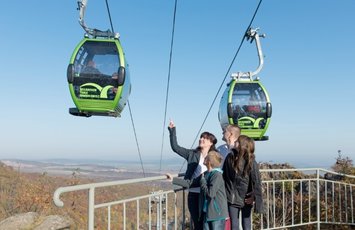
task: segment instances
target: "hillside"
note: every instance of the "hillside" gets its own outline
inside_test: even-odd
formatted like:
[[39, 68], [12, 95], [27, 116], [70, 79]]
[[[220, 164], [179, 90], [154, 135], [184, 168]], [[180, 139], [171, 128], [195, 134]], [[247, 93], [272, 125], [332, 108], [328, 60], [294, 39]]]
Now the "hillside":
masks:
[[[17, 214], [32, 212], [36, 212], [43, 216], [56, 215], [68, 216], [73, 219], [78, 229], [86, 229], [87, 201], [87, 192], [83, 191], [74, 193], [68, 193], [62, 198], [65, 204], [63, 208], [59, 208], [54, 205], [52, 198], [55, 190], [59, 187], [96, 182], [104, 178], [93, 179], [81, 175], [74, 170], [71, 175], [64, 175], [56, 176], [45, 173], [24, 173], [2, 163], [0, 163], [0, 221]], [[154, 185], [150, 184], [138, 184], [127, 186], [111, 187], [107, 189], [103, 189], [97, 192], [96, 199], [103, 201], [132, 196], [136, 196], [146, 194], [150, 192]], [[169, 186], [168, 182], [166, 185]]]
[[[138, 173], [133, 175], [128, 171], [123, 175], [117, 177], [119, 173], [110, 171], [116, 176], [105, 177], [106, 173], [99, 176], [89, 176], [88, 172], [93, 172], [102, 166], [87, 165], [80, 168], [76, 166], [68, 167], [66, 172], [55, 174], [56, 170], [52, 171], [42, 171], [38, 168], [55, 168], [60, 166], [51, 164], [44, 164], [33, 162], [22, 162], [20, 167], [12, 162], [11, 166], [0, 163], [0, 221], [17, 214], [33, 212], [39, 213], [42, 216], [55, 215], [68, 216], [76, 224], [75, 229], [86, 229], [87, 203], [87, 191], [81, 191], [73, 193], [66, 193], [62, 199], [65, 204], [63, 208], [59, 208], [54, 205], [52, 198], [55, 190], [60, 187], [111, 180], [121, 178], [128, 176], [133, 177], [143, 177]], [[155, 190], [172, 188], [170, 182], [160, 183], [148, 183], [136, 184], [125, 186], [117, 186], [99, 189], [96, 193], [95, 200], [102, 202], [110, 201], [147, 194]], [[333, 170], [344, 173], [351, 174], [355, 172], [351, 159], [339, 156], [333, 167]], [[285, 178], [299, 178], [307, 176], [297, 172], [290, 173], [262, 174], [262, 180]], [[277, 164], [259, 163], [260, 169], [272, 169], [293, 168], [290, 164]], [[95, 224], [99, 225], [105, 222], [104, 218], [98, 218]], [[33, 170], [24, 170], [25, 165]], [[37, 171], [41, 171], [42, 173], [35, 172], [34, 167], [37, 167]], [[118, 209], [113, 212], [118, 213], [122, 211]], [[105, 168], [108, 172], [112, 169]], [[132, 212], [130, 215], [136, 215]], [[143, 215], [142, 219], [146, 218]], [[92, 170], [94, 166], [95, 170]]]

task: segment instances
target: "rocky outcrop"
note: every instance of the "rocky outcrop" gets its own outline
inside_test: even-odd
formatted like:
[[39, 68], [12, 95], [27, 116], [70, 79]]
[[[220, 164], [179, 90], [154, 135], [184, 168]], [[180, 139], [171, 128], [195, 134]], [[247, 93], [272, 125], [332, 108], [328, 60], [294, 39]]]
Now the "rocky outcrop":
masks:
[[0, 229], [3, 230], [12, 230], [25, 229], [29, 229], [35, 221], [39, 216], [38, 214], [33, 212], [28, 212], [30, 213], [23, 214], [19, 214], [8, 218], [0, 222]]
[[73, 229], [74, 223], [69, 217], [59, 216], [60, 215], [41, 216], [37, 213], [33, 212], [28, 212], [30, 213], [18, 214], [8, 218], [0, 222], [0, 230], [66, 230]]

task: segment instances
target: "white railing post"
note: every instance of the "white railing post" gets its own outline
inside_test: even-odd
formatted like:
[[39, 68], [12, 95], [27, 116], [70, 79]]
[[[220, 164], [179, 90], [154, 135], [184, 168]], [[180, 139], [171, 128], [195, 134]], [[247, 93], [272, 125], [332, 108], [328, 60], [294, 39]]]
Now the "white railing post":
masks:
[[344, 193], [345, 199], [344, 197], [345, 201], [345, 208], [344, 206], [345, 210], [345, 222], [348, 223], [348, 209], [347, 194], [347, 190], [346, 192], [347, 188], [347, 186], [348, 185], [344, 184]]
[[[311, 184], [311, 180], [308, 180], [308, 222], [311, 222], [311, 189], [312, 191], [311, 187], [312, 189]], [[318, 203], [318, 198], [317, 200], [317, 205]], [[319, 181], [319, 179], [316, 180]], [[317, 188], [318, 190], [318, 187]], [[317, 219], [318, 221], [318, 218]]]
[[351, 201], [351, 216], [352, 218], [351, 223], [354, 224], [354, 214], [353, 207], [354, 209], [353, 204], [353, 199], [352, 186], [350, 186], [350, 195], [351, 199], [350, 197]]
[[303, 181], [301, 178], [300, 183], [300, 223], [303, 224]]
[[292, 220], [292, 225], [294, 225], [294, 181], [292, 181], [291, 184], [291, 201], [292, 205], [291, 203], [292, 214], [292, 218], [291, 222]]
[[177, 230], [178, 219], [177, 216], [177, 196], [175, 192], [174, 194], [174, 222], [175, 220], [174, 226], [174, 230]]
[[123, 229], [126, 230], [126, 202], [124, 202], [123, 205]]
[[319, 182], [320, 178], [319, 178], [320, 176], [320, 172], [318, 168], [317, 170], [317, 229], [320, 230], [320, 180]]
[[271, 227], [270, 226], [270, 210], [271, 212], [270, 207], [270, 203], [269, 188], [269, 183], [267, 183], [267, 228]]
[[88, 204], [88, 230], [94, 230], [94, 214], [95, 196], [95, 188], [91, 188], [89, 189]]
[[324, 194], [325, 200], [325, 221], [327, 224], [328, 220], [328, 194], [327, 196], [328, 192], [328, 185], [326, 179], [324, 182], [325, 185], [324, 186], [325, 190], [324, 188], [324, 192], [325, 196]]
[[139, 216], [140, 212], [140, 204], [138, 198], [136, 202], [136, 206], [137, 214], [136, 212], [137, 224], [137, 230], [141, 229], [139, 228], [140, 226], [140, 214]]
[[275, 196], [276, 190], [275, 186], [275, 182], [274, 180], [272, 184], [273, 188], [273, 226], [275, 229], [276, 225], [276, 196], [275, 198], [276, 194]]
[[334, 195], [335, 193], [334, 190], [335, 192], [334, 184], [334, 180], [332, 183], [332, 222], [335, 222], [335, 199]]
[[160, 225], [160, 203], [158, 202], [156, 202], [156, 228], [157, 230], [161, 230]]
[[339, 193], [338, 191], [339, 197], [339, 211], [338, 209], [339, 215], [339, 222], [342, 222], [342, 209], [341, 204], [342, 200], [341, 197], [342, 199], [341, 192], [341, 183], [338, 183], [338, 189]]
[[286, 220], [285, 222], [286, 217], [285, 208], [286, 207], [285, 202], [285, 181], [282, 181], [282, 209], [283, 207], [282, 216], [282, 222], [284, 227], [286, 224]]
[[[183, 199], [182, 197], [183, 201], [182, 203], [183, 207], [183, 211], [182, 226], [182, 230], [185, 230], [185, 218], [186, 212], [185, 214], [186, 207], [185, 202], [186, 204], [186, 198], [185, 189], [183, 189]], [[191, 219], [190, 221], [190, 228], [191, 226]]]
[[166, 228], [164, 229], [168, 230], [168, 224], [169, 226], [168, 217], [169, 210], [168, 205], [168, 194], [165, 194], [165, 224]]
[[152, 220], [152, 212], [151, 214], [152, 210], [152, 203], [151, 205], [152, 201], [151, 197], [149, 197], [149, 202], [148, 200], [149, 204], [148, 202], [149, 216], [149, 223], [148, 221], [149, 225], [149, 230], [151, 230]]

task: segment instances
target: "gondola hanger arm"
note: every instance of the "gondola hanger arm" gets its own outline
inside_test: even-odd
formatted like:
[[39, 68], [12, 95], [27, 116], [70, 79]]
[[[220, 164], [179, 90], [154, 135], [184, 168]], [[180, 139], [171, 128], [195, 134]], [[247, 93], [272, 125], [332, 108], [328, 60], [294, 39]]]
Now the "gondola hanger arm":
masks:
[[89, 34], [95, 38], [98, 37], [106, 37], [119, 38], [119, 33], [114, 33], [109, 30], [105, 31], [103, 31], [96, 29], [89, 28], [85, 23], [84, 19], [85, 15], [86, 8], [87, 6], [88, 0], [78, 0], [77, 5], [78, 3], [79, 17], [79, 23], [85, 31], [88, 37]]
[[264, 59], [261, 47], [260, 38], [260, 37], [265, 38], [265, 34], [258, 35], [260, 34], [258, 32], [259, 28], [254, 29], [250, 28], [246, 33], [245, 35], [248, 41], [249, 39], [251, 43], [255, 40], [257, 50], [259, 59], [259, 65], [257, 69], [255, 71], [251, 72], [242, 72], [232, 73], [231, 76], [234, 79], [243, 79], [248, 78], [252, 81], [252, 77], [256, 75], [260, 72], [262, 68], [264, 63]]

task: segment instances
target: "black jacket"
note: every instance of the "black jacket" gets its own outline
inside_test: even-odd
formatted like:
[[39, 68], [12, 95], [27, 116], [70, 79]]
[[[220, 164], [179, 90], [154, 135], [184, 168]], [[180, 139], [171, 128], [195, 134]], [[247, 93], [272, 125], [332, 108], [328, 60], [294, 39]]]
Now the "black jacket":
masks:
[[187, 149], [182, 147], [178, 145], [177, 141], [176, 132], [176, 128], [170, 128], [169, 126], [170, 138], [170, 142], [172, 150], [176, 153], [182, 157], [187, 160], [187, 168], [185, 174], [184, 179], [189, 186], [183, 186], [186, 187], [199, 187], [201, 175], [193, 180], [192, 179], [193, 174], [195, 171], [199, 163], [200, 157], [200, 152], [195, 149]]
[[[252, 192], [255, 198], [255, 212], [259, 213], [263, 212], [262, 190], [261, 185], [261, 181], [260, 174], [257, 162], [254, 160], [252, 168], [250, 174], [246, 176], [241, 175], [241, 174], [236, 172], [233, 166], [234, 156], [238, 151], [234, 150], [227, 155], [225, 162], [223, 166], [223, 177], [225, 182], [226, 192], [228, 204], [236, 207], [241, 208], [245, 206], [244, 199], [246, 198], [246, 194]], [[250, 183], [251, 191], [248, 191], [249, 185], [249, 181]]]

